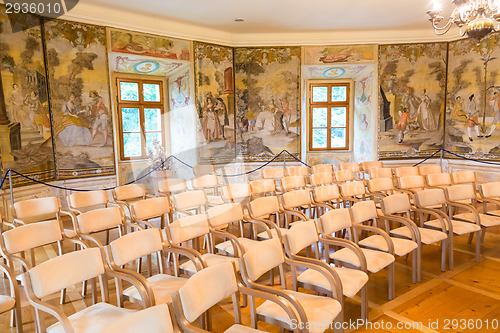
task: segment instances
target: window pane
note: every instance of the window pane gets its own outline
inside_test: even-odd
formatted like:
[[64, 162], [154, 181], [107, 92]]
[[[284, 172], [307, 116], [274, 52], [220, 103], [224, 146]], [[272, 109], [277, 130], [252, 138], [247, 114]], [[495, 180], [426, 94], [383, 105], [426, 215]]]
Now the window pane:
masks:
[[160, 109], [144, 109], [145, 117], [145, 130], [148, 131], [161, 131], [161, 113]]
[[120, 95], [122, 100], [131, 101], [139, 101], [139, 98], [138, 83], [128, 82], [120, 82]]
[[140, 122], [139, 109], [137, 108], [123, 108], [121, 109], [122, 115], [122, 121], [123, 131], [126, 132], [139, 132], [140, 130]]
[[313, 129], [312, 143], [312, 147], [315, 148], [327, 148], [327, 129]]
[[313, 108], [313, 127], [327, 127], [327, 108]]
[[331, 111], [331, 127], [345, 127], [346, 125], [346, 117], [347, 113], [345, 107], [338, 107], [336, 108], [332, 108]]
[[344, 128], [332, 128], [331, 131], [331, 147], [334, 148], [341, 148], [346, 146], [346, 129]]
[[160, 102], [160, 85], [158, 84], [143, 84], [143, 95], [144, 101], [155, 102]]
[[327, 102], [328, 100], [328, 88], [326, 87], [313, 87], [313, 102]]
[[124, 133], [123, 135], [124, 147], [124, 156], [126, 157], [141, 156], [141, 142], [140, 133]]
[[153, 149], [154, 145], [155, 142], [159, 144], [160, 145], [164, 144], [162, 143], [161, 132], [148, 132], [150, 133], [146, 133], [146, 150], [148, 153], [149, 154], [150, 149]]
[[331, 100], [335, 102], [343, 101], [347, 101], [347, 88], [344, 86], [332, 86], [332, 93]]

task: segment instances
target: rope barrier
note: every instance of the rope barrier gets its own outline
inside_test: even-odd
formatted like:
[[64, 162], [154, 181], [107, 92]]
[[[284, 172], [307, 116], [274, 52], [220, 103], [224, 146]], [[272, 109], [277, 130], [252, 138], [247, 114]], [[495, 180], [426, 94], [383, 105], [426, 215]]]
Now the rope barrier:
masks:
[[433, 154], [421, 161], [414, 165], [413, 166], [415, 167], [423, 163], [432, 158], [438, 153], [442, 151], [444, 149], [440, 149], [436, 151]]
[[238, 177], [247, 175], [257, 171], [268, 165], [273, 162], [285, 152], [285, 150], [284, 150], [274, 157], [269, 161], [255, 169], [244, 173], [231, 175], [223, 175], [223, 177]]
[[468, 158], [464, 156], [454, 153], [450, 151], [446, 150], [443, 149], [444, 152], [459, 158], [475, 162], [480, 163], [492, 165], [500, 166], [500, 163], [498, 163], [486, 161], [476, 159]]
[[9, 174], [11, 170], [12, 169], [8, 169], [2, 179], [0, 185], [0, 190], [3, 186], [5, 181]]
[[291, 156], [294, 159], [304, 165], [310, 168], [312, 167], [310, 166], [306, 163], [302, 161], [294, 155], [289, 152], [290, 151], [284, 150], [284, 152]]

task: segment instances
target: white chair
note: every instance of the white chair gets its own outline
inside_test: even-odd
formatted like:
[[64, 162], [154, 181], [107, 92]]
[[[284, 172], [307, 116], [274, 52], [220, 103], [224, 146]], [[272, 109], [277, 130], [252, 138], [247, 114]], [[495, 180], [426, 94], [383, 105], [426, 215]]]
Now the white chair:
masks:
[[13, 310], [13, 319], [15, 319], [11, 321], [11, 326], [15, 325], [17, 333], [22, 333], [23, 331], [22, 315], [21, 308], [21, 298], [20, 298], [18, 285], [12, 269], [6, 265], [0, 262], [0, 270], [7, 278], [9, 284], [10, 290], [10, 295], [0, 295], [0, 314]]

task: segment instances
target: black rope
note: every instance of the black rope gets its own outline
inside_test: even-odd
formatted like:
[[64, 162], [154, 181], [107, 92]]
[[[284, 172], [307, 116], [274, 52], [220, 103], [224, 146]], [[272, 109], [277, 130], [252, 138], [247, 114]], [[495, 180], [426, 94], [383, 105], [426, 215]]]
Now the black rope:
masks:
[[284, 152], [291, 156], [293, 158], [297, 161], [310, 168], [312, 167], [310, 166], [306, 163], [302, 161], [294, 155], [289, 152], [290, 151], [284, 150]]
[[223, 175], [223, 177], [235, 177], [244, 176], [250, 174], [259, 170], [273, 162], [286, 151], [284, 150], [274, 157], [269, 161], [257, 168], [244, 173], [231, 175]]
[[432, 158], [438, 153], [442, 151], [444, 149], [440, 149], [436, 151], [433, 154], [416, 164], [413, 166], [415, 167], [423, 163]]
[[480, 163], [492, 165], [500, 166], [500, 163], [498, 163], [486, 161], [476, 159], [468, 158], [464, 156], [457, 154], [447, 150], [442, 150], [446, 153], [450, 154], [459, 158], [475, 162]]

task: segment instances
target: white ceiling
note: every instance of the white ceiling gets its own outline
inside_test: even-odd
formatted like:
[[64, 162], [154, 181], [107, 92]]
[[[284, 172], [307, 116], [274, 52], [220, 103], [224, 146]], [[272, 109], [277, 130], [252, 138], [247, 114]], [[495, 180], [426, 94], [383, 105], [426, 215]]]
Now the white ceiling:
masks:
[[[278, 33], [306, 33], [323, 32], [402, 30], [409, 31], [414, 30], [431, 29], [426, 11], [432, 8], [435, 0], [243, 0], [101, 0], [85, 0], [85, 2], [112, 9], [114, 8], [180, 23], [185, 23], [203, 28], [207, 28], [235, 34]], [[439, 0], [443, 5], [445, 16], [450, 13], [453, 7], [450, 0]], [[233, 22], [235, 18], [244, 18], [245, 22], [239, 23]]]

